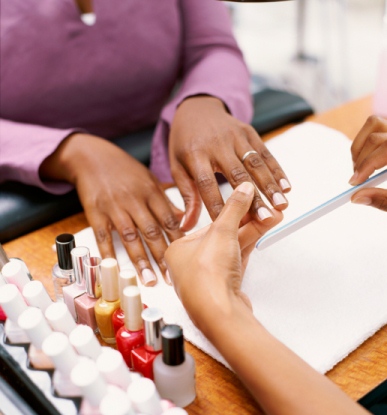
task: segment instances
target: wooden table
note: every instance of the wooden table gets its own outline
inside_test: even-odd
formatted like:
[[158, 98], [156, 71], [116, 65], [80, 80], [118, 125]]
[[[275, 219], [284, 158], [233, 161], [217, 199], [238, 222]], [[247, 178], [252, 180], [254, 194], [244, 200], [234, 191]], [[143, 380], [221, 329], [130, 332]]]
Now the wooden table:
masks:
[[[197, 397], [194, 403], [187, 408], [189, 414], [217, 414], [221, 415], [230, 414], [260, 414], [258, 407], [249, 394], [233, 373], [204, 353], [187, 342], [186, 349], [194, 356], [197, 366]], [[378, 332], [329, 372], [327, 376], [354, 399], [358, 399], [377, 385], [387, 377], [387, 325]], [[51, 269], [56, 261], [56, 255], [51, 248], [57, 235], [64, 232], [75, 233], [88, 226], [84, 214], [80, 213], [5, 244], [4, 247], [9, 256], [22, 258], [28, 266], [34, 278], [42, 281], [54, 299], [53, 288], [51, 280]], [[371, 112], [371, 98], [367, 97], [344, 105], [336, 109], [309, 118], [310, 121], [317, 122], [336, 129], [346, 134], [349, 138], [353, 139]], [[285, 127], [264, 137], [266, 140], [290, 127]]]

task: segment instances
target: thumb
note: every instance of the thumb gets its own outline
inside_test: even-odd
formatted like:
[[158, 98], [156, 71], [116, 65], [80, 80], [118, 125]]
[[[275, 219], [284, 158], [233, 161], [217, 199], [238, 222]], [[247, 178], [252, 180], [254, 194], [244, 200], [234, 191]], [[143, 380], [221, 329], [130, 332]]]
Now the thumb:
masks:
[[235, 188], [232, 194], [227, 201], [219, 216], [214, 223], [218, 228], [237, 233], [241, 221], [249, 210], [254, 196], [255, 188], [253, 184], [249, 182], [244, 182]]
[[374, 207], [383, 211], [387, 211], [387, 190], [378, 188], [371, 188], [365, 189], [359, 191], [353, 195], [351, 199], [352, 203], [361, 204]]

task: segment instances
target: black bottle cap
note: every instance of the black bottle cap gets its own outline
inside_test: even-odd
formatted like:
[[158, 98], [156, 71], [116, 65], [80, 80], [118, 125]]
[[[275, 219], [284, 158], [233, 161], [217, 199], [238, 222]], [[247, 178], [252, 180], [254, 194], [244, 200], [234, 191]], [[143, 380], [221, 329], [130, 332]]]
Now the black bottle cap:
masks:
[[176, 366], [181, 364], [185, 361], [184, 344], [183, 332], [181, 327], [177, 325], [166, 325], [161, 329], [162, 343], [162, 355], [163, 361], [166, 365], [171, 366]]
[[57, 236], [56, 239], [56, 246], [58, 261], [59, 268], [63, 270], [69, 270], [73, 268], [71, 254], [71, 250], [75, 247], [75, 243], [74, 234], [65, 233]]

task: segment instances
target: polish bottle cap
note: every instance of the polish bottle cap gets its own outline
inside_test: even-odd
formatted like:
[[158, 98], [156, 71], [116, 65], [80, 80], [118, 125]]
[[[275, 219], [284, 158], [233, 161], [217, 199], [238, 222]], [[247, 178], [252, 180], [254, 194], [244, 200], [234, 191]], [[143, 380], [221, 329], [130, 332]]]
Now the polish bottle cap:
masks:
[[21, 313], [28, 307], [22, 295], [16, 286], [12, 284], [6, 284], [0, 287], [0, 304], [9, 319], [13, 322], [17, 324], [18, 318]]
[[164, 326], [163, 315], [160, 309], [153, 307], [149, 307], [142, 311], [141, 316], [143, 320], [144, 324], [145, 338], [145, 346], [147, 350], [154, 351], [160, 351], [162, 348], [162, 343], [161, 330]]
[[87, 247], [81, 246], [79, 247], [74, 247], [71, 251], [72, 267], [74, 272], [75, 282], [76, 284], [80, 286], [84, 286], [84, 261], [85, 259], [90, 257], [89, 249]]
[[4, 265], [9, 262], [9, 259], [4, 249], [0, 243], [0, 271], [1, 271]]
[[119, 276], [119, 285], [120, 299], [122, 305], [123, 303], [123, 290], [128, 286], [137, 286], [137, 281], [136, 270], [133, 268], [125, 268], [124, 270], [120, 271]]
[[45, 288], [41, 281], [36, 280], [30, 281], [24, 286], [22, 293], [27, 303], [31, 306], [40, 308], [44, 313], [48, 306], [52, 304], [52, 301]]
[[153, 381], [147, 378], [141, 378], [132, 382], [129, 386], [127, 391], [130, 399], [134, 406], [136, 411], [142, 413], [152, 415], [159, 415], [162, 411], [161, 400], [155, 385]]
[[53, 330], [64, 333], [68, 335], [70, 334], [72, 330], [76, 327], [76, 323], [69, 310], [66, 304], [58, 302], [54, 302], [48, 307], [45, 312], [45, 316]]
[[123, 291], [123, 299], [124, 301], [121, 307], [124, 313], [124, 323], [126, 328], [130, 331], [140, 331], [143, 327], [143, 322], [141, 317], [141, 313], [143, 309], [141, 299], [141, 295], [138, 286], [127, 286]]
[[19, 327], [26, 332], [32, 344], [39, 350], [41, 350], [43, 341], [53, 332], [44, 316], [43, 312], [39, 308], [33, 307], [29, 307], [19, 316], [18, 321]]
[[79, 324], [73, 329], [69, 335], [69, 339], [71, 344], [75, 349], [79, 355], [91, 358], [94, 361], [100, 355], [102, 351], [102, 347], [98, 341], [94, 333], [92, 328], [86, 325]]
[[115, 385], [121, 388], [126, 390], [132, 380], [130, 371], [129, 370], [125, 363], [121, 353], [119, 351], [109, 347], [105, 347], [96, 360], [98, 369], [108, 383]]
[[168, 409], [161, 413], [163, 414], [160, 415], [188, 415], [188, 414], [183, 408], [177, 407], [173, 407]]
[[177, 325], [172, 324], [170, 325], [166, 325], [162, 328], [161, 332], [162, 338], [162, 358], [164, 363], [169, 366], [176, 366], [181, 364], [185, 361], [184, 344], [183, 332], [181, 327]]
[[75, 240], [74, 235], [68, 233], [64, 233], [56, 236], [56, 248], [59, 268], [63, 270], [72, 270], [71, 250], [75, 247]]
[[79, 360], [79, 356], [78, 356], [73, 348], [70, 344], [68, 337], [64, 333], [58, 332], [53, 332], [47, 337], [46, 337], [42, 344], [42, 349], [45, 354], [50, 357], [55, 366], [59, 371], [65, 375], [70, 376], [71, 370], [75, 367]]
[[11, 261], [6, 263], [2, 269], [2, 274], [7, 283], [11, 283], [17, 286], [20, 291], [22, 291], [24, 286], [31, 281], [29, 277], [23, 266], [21, 261]]
[[101, 401], [99, 408], [101, 415], [135, 415], [133, 407], [126, 392], [118, 387], [114, 387], [114, 385], [109, 385], [108, 391]]
[[107, 301], [115, 301], [119, 299], [118, 274], [118, 264], [116, 259], [112, 258], [106, 258], [101, 261], [101, 275], [102, 295], [103, 299]]
[[101, 295], [101, 258], [97, 257], [89, 257], [84, 260], [84, 273], [85, 285], [86, 291], [89, 296], [93, 298], [99, 298]]
[[107, 384], [103, 377], [99, 372], [96, 363], [90, 359], [82, 359], [75, 365], [71, 371], [70, 377], [75, 386], [79, 387], [81, 390], [84, 398], [86, 398], [89, 403], [94, 406], [99, 406], [100, 402], [107, 392]]

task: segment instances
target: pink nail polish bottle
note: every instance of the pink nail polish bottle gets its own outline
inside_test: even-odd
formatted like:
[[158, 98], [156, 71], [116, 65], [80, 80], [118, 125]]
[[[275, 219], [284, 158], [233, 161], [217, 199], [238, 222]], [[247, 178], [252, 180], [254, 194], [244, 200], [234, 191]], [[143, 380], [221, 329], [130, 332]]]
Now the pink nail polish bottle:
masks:
[[101, 261], [101, 284], [102, 294], [100, 299], [95, 304], [95, 315], [100, 334], [103, 340], [104, 341], [109, 344], [115, 344], [116, 340], [112, 320], [112, 316], [115, 310], [117, 310], [120, 306], [118, 283], [118, 264], [115, 258], [106, 258]]
[[122, 308], [123, 300], [123, 290], [128, 286], [137, 286], [137, 281], [136, 272], [134, 268], [129, 268], [122, 270], [119, 274], [119, 281], [120, 303], [120, 308], [116, 310], [113, 314], [112, 318], [115, 335], [120, 328], [124, 325], [124, 313]]
[[141, 313], [143, 309], [141, 299], [140, 289], [136, 286], [128, 286], [123, 291], [123, 309], [125, 317], [124, 319], [125, 323], [118, 331], [116, 336], [117, 346], [118, 349], [121, 353], [127, 365], [131, 370], [133, 367], [131, 356], [131, 351], [138, 347], [143, 346], [145, 340], [144, 335], [143, 322], [141, 317]]
[[164, 325], [162, 312], [157, 308], [150, 307], [142, 311], [141, 315], [144, 323], [145, 341], [145, 345], [132, 350], [132, 362], [134, 370], [141, 373], [145, 377], [153, 380], [153, 361], [162, 350], [162, 345], [161, 330]]
[[95, 314], [95, 304], [101, 296], [101, 258], [97, 257], [90, 257], [84, 259], [83, 265], [84, 269], [84, 279], [86, 291], [84, 294], [75, 299], [75, 307], [79, 324], [85, 324], [91, 327], [95, 333], [99, 331]]

